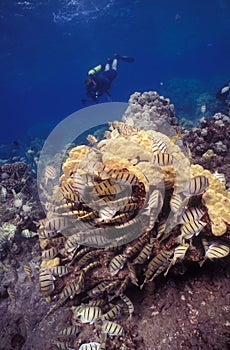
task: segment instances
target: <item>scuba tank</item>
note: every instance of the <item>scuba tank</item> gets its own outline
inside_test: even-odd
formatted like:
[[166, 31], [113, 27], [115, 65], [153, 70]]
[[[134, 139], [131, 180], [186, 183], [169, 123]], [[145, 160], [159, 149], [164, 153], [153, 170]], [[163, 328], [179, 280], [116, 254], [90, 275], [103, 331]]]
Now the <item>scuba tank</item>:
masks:
[[100, 64], [95, 67], [89, 70], [88, 73], [89, 76], [92, 75], [96, 74], [102, 70], [103, 65], [101, 64]]

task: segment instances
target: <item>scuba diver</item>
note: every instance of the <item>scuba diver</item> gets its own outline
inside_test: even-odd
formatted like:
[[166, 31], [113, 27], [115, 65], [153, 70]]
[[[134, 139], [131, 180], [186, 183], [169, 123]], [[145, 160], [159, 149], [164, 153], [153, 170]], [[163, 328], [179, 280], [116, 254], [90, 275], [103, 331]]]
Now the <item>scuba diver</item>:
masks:
[[[109, 90], [111, 86], [112, 81], [116, 78], [117, 74], [118, 61], [122, 61], [130, 63], [134, 61], [134, 57], [123, 56], [115, 54], [113, 59], [108, 59], [106, 65], [100, 64], [89, 70], [87, 78], [85, 79], [86, 93], [88, 97], [96, 103], [98, 103], [98, 98], [104, 94], [106, 94], [110, 98]], [[88, 100], [82, 99], [82, 103], [85, 104]]]
[[221, 88], [220, 88], [216, 94], [216, 98], [221, 106], [223, 110], [223, 113], [229, 112], [228, 111], [230, 107], [230, 82], [229, 82], [226, 84]]

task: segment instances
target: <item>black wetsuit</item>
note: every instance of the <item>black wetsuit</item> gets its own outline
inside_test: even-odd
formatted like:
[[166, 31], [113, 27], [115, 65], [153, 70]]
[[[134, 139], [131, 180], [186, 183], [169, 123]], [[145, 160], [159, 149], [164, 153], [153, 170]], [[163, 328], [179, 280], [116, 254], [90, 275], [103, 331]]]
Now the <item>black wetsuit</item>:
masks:
[[103, 95], [105, 93], [109, 95], [109, 90], [111, 86], [112, 81], [114, 80], [117, 75], [117, 74], [116, 70], [112, 69], [111, 69], [107, 71], [103, 71], [98, 73], [91, 77], [93, 78], [94, 84], [93, 83], [88, 86], [87, 91], [87, 96], [89, 97], [97, 103], [97, 101], [98, 97]]

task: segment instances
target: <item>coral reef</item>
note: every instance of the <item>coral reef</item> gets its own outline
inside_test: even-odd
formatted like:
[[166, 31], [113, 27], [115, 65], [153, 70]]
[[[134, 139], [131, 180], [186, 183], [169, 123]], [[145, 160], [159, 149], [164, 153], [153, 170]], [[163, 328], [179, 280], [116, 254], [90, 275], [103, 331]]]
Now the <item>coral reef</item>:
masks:
[[36, 179], [30, 174], [27, 164], [20, 162], [13, 163], [6, 163], [0, 166], [0, 207], [1, 211], [0, 232], [0, 258], [5, 257], [8, 252], [17, 253], [20, 249], [20, 239], [23, 237], [32, 237], [38, 233], [36, 233], [37, 227], [36, 222], [43, 216], [43, 210], [40, 204], [38, 206], [38, 196], [36, 186]]
[[230, 183], [229, 162], [230, 164], [230, 117], [226, 115], [220, 113], [216, 113], [213, 117], [209, 118], [202, 118], [199, 124], [186, 132], [183, 139], [184, 144], [188, 146], [192, 154], [192, 160], [193, 162], [201, 165], [212, 172], [217, 171], [220, 173], [224, 173], [227, 183], [227, 187], [229, 187]]
[[[154, 115], [151, 111], [156, 100], [164, 119], [170, 118], [171, 112], [163, 113], [164, 98], [161, 107], [155, 93], [133, 94], [132, 103], [124, 117], [129, 125], [119, 122], [110, 123], [110, 131], [105, 133], [105, 139], [91, 146], [78, 146], [72, 149], [63, 166], [63, 173], [60, 178], [60, 186], [54, 186], [52, 195], [47, 196], [47, 217], [40, 222], [39, 237], [42, 249], [42, 260], [40, 274], [40, 287], [43, 295], [54, 302], [49, 311], [47, 318], [64, 304], [69, 310], [70, 317], [69, 330], [63, 330], [53, 342], [59, 348], [78, 348], [82, 343], [97, 342], [96, 349], [115, 348], [140, 349], [142, 340], [135, 337], [126, 320], [126, 314], [131, 320], [134, 310], [133, 304], [128, 295], [129, 289], [133, 287], [145, 288], [160, 275], [166, 276], [170, 270], [176, 271], [183, 261], [188, 264], [195, 261], [202, 265], [205, 261], [226, 257], [229, 253], [229, 239], [230, 229], [228, 204], [222, 218], [226, 229], [217, 232], [215, 221], [213, 224], [213, 200], [223, 195], [223, 200], [228, 199], [223, 183], [212, 175], [209, 171], [195, 165], [190, 166], [189, 159], [167, 136], [158, 131], [138, 129], [135, 124], [143, 106], [147, 105], [148, 114], [154, 124]], [[77, 324], [80, 328], [80, 336], [76, 339], [69, 337], [75, 330]], [[142, 122], [147, 129], [144, 116]], [[135, 128], [131, 125], [133, 119]], [[214, 194], [210, 200], [210, 193]], [[223, 207], [217, 209], [222, 212]], [[89, 333], [84, 333], [87, 328]]]
[[129, 105], [122, 118], [122, 119], [127, 125], [134, 126], [138, 128], [142, 128], [144, 130], [151, 130], [160, 131], [164, 133], [168, 136], [172, 136], [179, 130], [178, 126], [179, 126], [178, 120], [175, 114], [174, 105], [170, 103], [170, 99], [159, 96], [157, 92], [151, 91], [142, 93], [136, 92], [132, 94], [129, 100]]

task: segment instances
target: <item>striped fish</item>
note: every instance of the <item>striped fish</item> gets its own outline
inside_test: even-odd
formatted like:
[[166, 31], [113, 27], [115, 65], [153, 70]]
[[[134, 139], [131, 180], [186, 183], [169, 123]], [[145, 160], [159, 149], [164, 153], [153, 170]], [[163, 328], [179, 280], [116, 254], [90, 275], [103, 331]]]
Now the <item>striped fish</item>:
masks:
[[97, 222], [105, 221], [106, 222], [110, 220], [115, 214], [117, 210], [108, 206], [106, 207], [105, 207], [99, 210], [99, 219], [98, 217]]
[[50, 270], [53, 276], [57, 276], [61, 277], [68, 274], [69, 273], [71, 272], [69, 271], [68, 267], [64, 266], [54, 266], [53, 268], [52, 266]]
[[174, 194], [171, 196], [170, 203], [170, 208], [173, 213], [179, 212], [178, 211], [180, 208], [183, 202], [183, 201], [180, 195], [178, 194]]
[[61, 216], [56, 216], [58, 217], [49, 218], [51, 219], [46, 220], [45, 225], [45, 231], [48, 232], [61, 232], [67, 228], [69, 228], [72, 224], [69, 218]]
[[115, 200], [110, 200], [108, 204], [103, 198], [99, 200], [96, 202], [100, 208], [101, 207], [108, 206], [108, 205], [112, 208], [116, 209], [117, 211], [121, 210], [122, 212], [122, 208], [127, 205], [131, 201], [131, 197], [125, 196], [127, 197], [123, 197], [122, 195], [122, 198], [114, 199]]
[[145, 273], [145, 280], [141, 287], [142, 288], [145, 283], [149, 280], [156, 270], [158, 270], [161, 265], [165, 264], [165, 262], [167, 262], [172, 254], [172, 252], [170, 251], [163, 251], [155, 256], [149, 263], [147, 269]]
[[60, 300], [64, 302], [67, 298], [73, 299], [75, 295], [79, 293], [79, 286], [78, 281], [73, 281], [75, 282], [69, 282], [71, 283], [67, 284], [63, 290], [60, 295]]
[[154, 140], [151, 146], [152, 148], [152, 153], [159, 153], [159, 148], [156, 142]]
[[169, 166], [173, 164], [173, 158], [171, 154], [167, 153], [160, 153], [155, 155], [154, 154], [152, 161], [154, 164], [158, 164], [160, 166]]
[[52, 180], [56, 178], [57, 174], [56, 169], [52, 166], [47, 165], [45, 168], [44, 178], [45, 180], [45, 185], [47, 185], [49, 179], [53, 179]]
[[146, 262], [150, 257], [152, 252], [153, 244], [152, 242], [148, 243], [147, 243], [135, 259], [134, 259], [133, 263], [136, 264], [142, 264]]
[[165, 143], [162, 139], [158, 138], [154, 138], [154, 140], [158, 147], [160, 152], [165, 153], [167, 152], [167, 147]]
[[139, 206], [138, 202], [132, 202], [128, 203], [121, 207], [119, 209], [120, 212], [132, 212], [138, 209], [139, 207]]
[[186, 209], [182, 215], [180, 220], [179, 223], [184, 224], [189, 221], [198, 221], [203, 217], [205, 213], [200, 209], [196, 208], [188, 208], [190, 209]]
[[81, 344], [81, 345], [79, 349], [80, 350], [99, 350], [100, 348], [100, 343], [96, 342], [89, 342], [91, 343], [87, 343]]
[[73, 350], [73, 345], [72, 347], [71, 343], [67, 342], [56, 341], [53, 343], [58, 349], [67, 350]]
[[46, 231], [43, 226], [42, 227], [38, 229], [38, 232], [39, 238], [44, 239], [49, 239], [57, 236], [57, 232], [55, 231]]
[[109, 311], [101, 316], [101, 320], [103, 321], [108, 320], [110, 320], [114, 318], [118, 315], [120, 314], [121, 310], [121, 309], [120, 305], [114, 305]]
[[59, 253], [59, 248], [57, 247], [50, 247], [52, 248], [43, 251], [42, 254], [42, 259], [45, 260], [50, 260], [56, 257]]
[[23, 269], [25, 272], [27, 276], [27, 281], [31, 281], [32, 272], [32, 268], [31, 267], [27, 265], [23, 265], [23, 267], [22, 265]]
[[88, 142], [92, 145], [96, 145], [98, 143], [98, 139], [94, 136], [95, 135], [89, 134], [87, 137]]
[[54, 279], [50, 271], [48, 270], [41, 270], [39, 276], [40, 290], [42, 294], [46, 296], [50, 295], [53, 291], [55, 286], [54, 285]]
[[93, 178], [91, 175], [87, 174], [81, 174], [75, 173], [73, 176], [73, 181], [72, 185], [74, 192], [75, 192], [82, 198], [84, 198], [86, 188], [90, 186], [93, 186]]
[[165, 260], [154, 273], [152, 276], [147, 282], [151, 282], [155, 280], [161, 273], [165, 271], [168, 266], [169, 266], [170, 262], [169, 260]]
[[164, 237], [164, 233], [166, 228], [166, 221], [167, 220], [163, 219], [158, 223], [157, 232], [157, 234], [156, 239], [160, 240], [161, 238], [161, 241], [165, 239], [166, 238], [168, 237]]
[[81, 309], [81, 310], [76, 313], [75, 312], [75, 317], [79, 317], [80, 315], [80, 319], [82, 323], [88, 323], [92, 324], [93, 323], [99, 318], [103, 315], [102, 314], [101, 308], [94, 306], [86, 306]]
[[129, 276], [132, 284], [138, 286], [139, 286], [138, 284], [138, 280], [136, 275], [136, 271], [134, 267], [131, 263], [127, 262], [127, 266], [129, 271]]
[[80, 270], [88, 261], [94, 259], [96, 262], [97, 260], [97, 255], [98, 255], [105, 250], [102, 249], [93, 249], [91, 250], [85, 254], [83, 256], [78, 262], [76, 267], [75, 270], [76, 271]]
[[200, 231], [208, 224], [199, 220], [195, 220], [197, 221], [189, 221], [182, 225], [181, 230], [181, 235], [183, 239], [189, 239], [193, 237], [195, 235], [197, 236], [200, 232]]
[[121, 282], [119, 280], [116, 282], [119, 282], [118, 284], [120, 284], [120, 285], [115, 294], [114, 297], [119, 297], [119, 296], [124, 294], [125, 290], [127, 289], [130, 282], [130, 277], [128, 276], [126, 276], [124, 280], [120, 283]]
[[164, 272], [164, 276], [166, 276], [169, 270], [177, 261], [177, 260], [181, 260], [185, 258], [184, 257], [189, 247], [189, 244], [187, 243], [183, 245], [179, 245], [179, 246], [175, 248], [174, 253], [174, 254], [170, 263], [165, 273]]
[[110, 274], [114, 276], [115, 275], [124, 267], [124, 265], [127, 260], [127, 258], [122, 254], [118, 254], [120, 255], [116, 255], [111, 261], [109, 265], [109, 270]]
[[99, 261], [96, 261], [92, 262], [87, 266], [82, 269], [82, 270], [85, 274], [92, 269], [97, 268], [95, 267], [101, 266], [101, 262]]
[[107, 291], [109, 291], [116, 287], [118, 283], [121, 283], [118, 280], [116, 281], [103, 281], [100, 283], [95, 287], [89, 291], [88, 292], [87, 294], [91, 297], [96, 297], [101, 294], [106, 290]]
[[18, 275], [16, 267], [12, 266], [10, 268], [11, 273], [12, 272], [14, 279], [15, 282], [18, 281]]
[[156, 190], [152, 191], [152, 192], [149, 197], [148, 203], [148, 207], [151, 211], [151, 209], [155, 209], [161, 207], [162, 197], [162, 195], [160, 191], [159, 190]]
[[91, 247], [101, 248], [106, 246], [111, 245], [114, 239], [112, 239], [106, 236], [107, 231], [103, 228], [97, 228], [94, 230], [92, 230], [88, 232], [82, 232], [79, 236], [79, 241], [81, 244], [82, 245], [87, 245]]
[[226, 185], [226, 179], [224, 174], [222, 173], [218, 173], [216, 170], [213, 174], [225, 187]]
[[90, 300], [88, 303], [89, 306], [96, 306], [100, 307], [104, 305], [106, 302], [106, 300], [104, 299], [99, 299], [95, 300]]
[[223, 244], [218, 243], [215, 243], [211, 244], [205, 254], [205, 258], [211, 259], [215, 259], [222, 258], [228, 256], [229, 252], [230, 252], [230, 248], [227, 246]]
[[26, 315], [24, 315], [23, 318], [24, 325], [25, 325], [26, 332], [27, 336], [30, 331], [31, 327], [31, 323], [28, 316]]
[[125, 295], [120, 295], [120, 297], [126, 305], [128, 309], [129, 314], [129, 318], [127, 318], [131, 320], [134, 310], [134, 306], [130, 299]]
[[71, 336], [75, 335], [74, 336], [78, 334], [80, 331], [80, 327], [78, 326], [70, 326], [66, 328], [65, 328], [59, 332], [59, 335], [62, 336]]
[[79, 197], [77, 193], [75, 192], [74, 191], [74, 187], [69, 183], [64, 183], [62, 184], [61, 185], [61, 192], [64, 198], [72, 201], [78, 203], [79, 201]]
[[69, 236], [66, 241], [65, 244], [65, 251], [67, 254], [68, 256], [68, 253], [75, 253], [77, 249], [78, 249], [80, 245], [80, 241], [79, 234], [74, 234], [70, 236]]
[[102, 325], [102, 330], [103, 332], [108, 334], [112, 336], [118, 336], [122, 335], [124, 331], [122, 326], [114, 322], [110, 321], [104, 321]]
[[10, 287], [8, 287], [7, 290], [7, 292], [11, 301], [15, 306], [16, 304], [16, 298], [14, 290]]
[[63, 245], [66, 241], [66, 237], [62, 236], [58, 237], [56, 237], [51, 239], [51, 243], [54, 244]]
[[121, 185], [121, 183], [125, 183], [127, 185], [136, 185], [140, 182], [139, 181], [136, 175], [130, 173], [130, 172], [123, 170], [115, 170], [113, 169], [107, 173], [111, 176], [111, 178], [117, 180], [115, 181]]
[[119, 183], [110, 178], [111, 179], [106, 179], [99, 182], [100, 183], [95, 183], [94, 188], [94, 193], [98, 196], [112, 196], [117, 195], [127, 189], [127, 185], [126, 185], [123, 183]]
[[122, 225], [128, 222], [130, 218], [130, 213], [126, 212], [123, 212], [125, 213], [118, 214], [113, 217], [109, 220], [104, 223], [107, 223], [112, 224], [117, 225], [113, 227], [115, 227], [119, 225]]
[[191, 179], [190, 178], [189, 185], [189, 195], [199, 195], [204, 192], [207, 187], [209, 186], [209, 182], [207, 178], [205, 176], [201, 175], [202, 176], [197, 176]]

